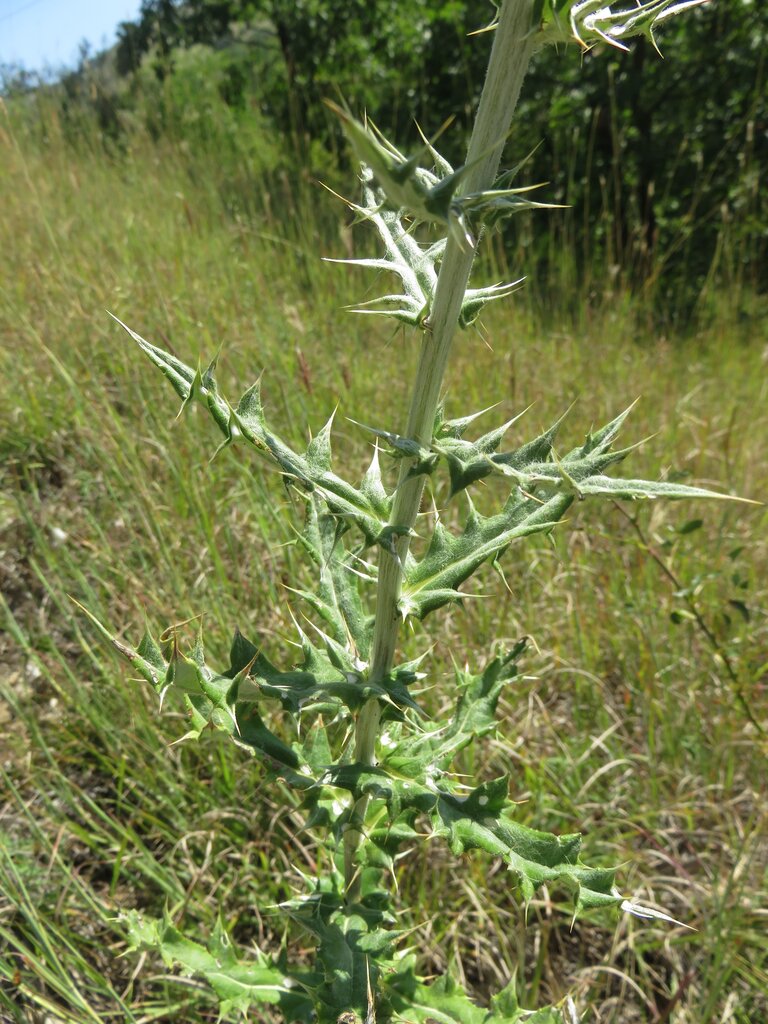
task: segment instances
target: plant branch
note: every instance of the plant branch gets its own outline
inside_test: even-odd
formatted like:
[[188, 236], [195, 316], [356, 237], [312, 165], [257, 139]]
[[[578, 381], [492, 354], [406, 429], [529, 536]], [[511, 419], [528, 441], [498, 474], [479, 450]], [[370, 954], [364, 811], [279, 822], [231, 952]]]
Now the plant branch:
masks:
[[[469, 170], [463, 182], [464, 195], [490, 188], [494, 183], [523, 80], [533, 51], [532, 0], [503, 0], [486, 77], [467, 156]], [[439, 274], [434, 303], [423, 339], [418, 369], [415, 378], [405, 435], [424, 445], [430, 445], [440, 392], [476, 250], [449, 236]], [[393, 666], [401, 619], [398, 606], [403, 577], [403, 568], [425, 484], [424, 476], [408, 477], [413, 460], [403, 459], [390, 522], [399, 535], [393, 554], [381, 554], [370, 677], [373, 682], [385, 678]], [[374, 764], [376, 739], [381, 715], [380, 703], [373, 699], [362, 708], [356, 724], [355, 760], [365, 764]], [[357, 895], [358, 884], [353, 860], [362, 835], [355, 827], [347, 832], [345, 844], [345, 874], [350, 900]], [[363, 797], [355, 808], [357, 824], [363, 826], [368, 801]]]

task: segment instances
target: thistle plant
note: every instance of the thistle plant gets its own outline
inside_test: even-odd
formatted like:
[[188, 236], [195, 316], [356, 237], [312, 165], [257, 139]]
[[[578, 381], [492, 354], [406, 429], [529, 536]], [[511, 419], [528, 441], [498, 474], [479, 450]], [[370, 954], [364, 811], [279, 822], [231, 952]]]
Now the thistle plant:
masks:
[[[408, 158], [369, 123], [333, 104], [360, 165], [361, 196], [348, 204], [358, 219], [373, 227], [384, 247], [381, 257], [346, 261], [391, 275], [396, 289], [357, 307], [360, 312], [389, 317], [414, 333], [421, 348], [406, 422], [359, 425], [374, 453], [361, 482], [349, 483], [333, 469], [332, 417], [301, 451], [286, 443], [268, 422], [257, 381], [233, 404], [218, 391], [216, 361], [192, 367], [125, 328], [146, 356], [163, 372], [184, 404], [204, 404], [223, 436], [220, 448], [245, 445], [278, 470], [304, 510], [297, 541], [314, 574], [314, 584], [290, 591], [308, 626], [295, 617], [299, 652], [268, 650], [235, 630], [228, 665], [218, 671], [207, 664], [202, 632], [187, 650], [175, 625], [155, 638], [148, 629], [134, 650], [102, 631], [161, 697], [179, 691], [192, 721], [184, 740], [200, 740], [209, 729], [223, 731], [238, 746], [261, 761], [265, 774], [293, 792], [317, 851], [317, 873], [278, 911], [314, 938], [314, 960], [300, 967], [263, 952], [240, 960], [221, 926], [204, 943], [180, 935], [169, 916], [153, 921], [134, 911], [123, 917], [133, 950], [157, 950], [168, 964], [207, 980], [220, 1000], [222, 1016], [267, 1003], [288, 1022], [493, 1024], [574, 1022], [580, 1019], [572, 1000], [532, 1012], [518, 1005], [514, 980], [482, 1009], [449, 974], [426, 984], [394, 921], [394, 873], [397, 860], [417, 843], [445, 843], [455, 857], [476, 849], [505, 862], [511, 886], [525, 904], [544, 883], [571, 893], [575, 912], [597, 907], [664, 918], [621, 893], [613, 869], [588, 867], [579, 860], [580, 835], [549, 835], [518, 823], [507, 776], [471, 785], [457, 775], [457, 758], [468, 745], [496, 730], [498, 699], [513, 688], [524, 641], [455, 672], [453, 709], [443, 721], [430, 719], [417, 699], [427, 684], [426, 659], [404, 660], [399, 651], [404, 622], [420, 623], [431, 613], [466, 599], [469, 578], [484, 564], [513, 560], [512, 545], [521, 538], [552, 531], [573, 503], [587, 498], [638, 499], [727, 497], [694, 487], [608, 475], [633, 449], [615, 446], [628, 410], [571, 448], [560, 446], [561, 421], [524, 444], [507, 444], [513, 420], [482, 433], [475, 428], [479, 413], [449, 419], [439, 398], [455, 333], [470, 326], [489, 302], [506, 298], [519, 283], [469, 287], [470, 270], [483, 235], [510, 217], [544, 205], [515, 184], [515, 170], [498, 171], [525, 70], [535, 49], [551, 42], [624, 44], [700, 0], [628, 0], [608, 5], [592, 0], [504, 0], [497, 8], [491, 57], [466, 161], [456, 170], [440, 155], [434, 138]], [[431, 515], [432, 532], [418, 555], [411, 543], [426, 491], [440, 494], [441, 511], [453, 500], [461, 507], [456, 517]], [[472, 487], [493, 476], [507, 495], [494, 513], [483, 514], [472, 504]], [[396, 461], [396, 482], [381, 470], [385, 455]]]

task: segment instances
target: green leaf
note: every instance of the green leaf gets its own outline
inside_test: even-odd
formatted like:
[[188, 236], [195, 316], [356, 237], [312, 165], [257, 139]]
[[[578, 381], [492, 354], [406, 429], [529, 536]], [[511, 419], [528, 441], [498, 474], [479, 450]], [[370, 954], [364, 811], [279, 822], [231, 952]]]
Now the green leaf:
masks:
[[467, 671], [456, 670], [456, 685], [459, 696], [452, 718], [448, 723], [428, 722], [417, 733], [412, 730], [396, 743], [386, 748], [382, 755], [388, 768], [398, 775], [419, 777], [427, 765], [430, 770], [447, 771], [458, 753], [476, 739], [489, 734], [496, 726], [496, 710], [502, 691], [517, 675], [517, 661], [525, 649], [526, 641], [522, 640], [510, 650], [502, 653], [491, 661], [480, 675], [475, 675]]
[[261, 652], [251, 667], [248, 681], [261, 695], [278, 699], [285, 710], [295, 715], [322, 714], [336, 715], [345, 707], [354, 711], [371, 699], [380, 699], [393, 706], [418, 709], [408, 693], [408, 686], [415, 678], [408, 666], [403, 666], [376, 684], [370, 682], [361, 671], [347, 672], [341, 671], [326, 651], [313, 646], [305, 635], [299, 629], [303, 659], [296, 669], [285, 671], [278, 670]]
[[333, 760], [333, 756], [326, 727], [321, 718], [313, 724], [312, 729], [308, 731], [301, 745], [302, 760], [312, 769], [315, 774], [319, 776]]
[[[282, 672], [267, 656], [237, 630], [232, 641], [229, 668], [222, 675], [206, 664], [202, 635], [200, 631], [190, 652], [185, 654], [179, 643], [177, 626], [165, 631], [167, 657], [147, 629], [139, 647], [143, 655], [117, 639], [92, 615], [83, 609], [101, 633], [151, 684], [163, 699], [170, 690], [182, 693], [190, 718], [190, 728], [177, 742], [199, 739], [208, 728], [224, 731], [239, 746], [264, 759], [271, 772], [302, 791], [315, 785], [313, 771], [331, 762], [330, 749], [323, 761], [314, 747], [311, 761], [303, 756], [305, 744], [289, 745], [267, 725], [257, 705], [264, 700], [277, 700], [295, 719], [308, 716], [348, 717], [372, 698], [384, 703], [384, 720], [402, 720], [404, 708], [421, 713], [408, 688], [417, 679], [416, 662], [399, 665], [376, 685], [367, 680], [361, 669], [346, 672], [333, 655], [342, 649], [329, 641], [329, 649], [317, 648], [300, 629], [302, 659], [297, 667]], [[353, 605], [350, 616], [360, 610]], [[341, 604], [350, 599], [346, 594]]]
[[[413, 735], [414, 724], [390, 726], [381, 737], [377, 765], [347, 763], [329, 766], [320, 783], [351, 792], [355, 807], [362, 797], [388, 806], [387, 820], [366, 830], [369, 839], [381, 855], [368, 862], [365, 845], [360, 851], [361, 863], [393, 864], [399, 845], [413, 841], [417, 817], [427, 816], [433, 837], [445, 840], [456, 856], [477, 848], [502, 859], [515, 876], [527, 901], [542, 884], [561, 884], [575, 895], [576, 909], [619, 905], [622, 898], [614, 888], [614, 871], [589, 868], [579, 863], [580, 835], [557, 836], [531, 829], [515, 821], [516, 807], [508, 794], [508, 779], [502, 778], [478, 785], [469, 793], [446, 773], [457, 754], [477, 736], [485, 735], [495, 726], [495, 713], [500, 693], [516, 674], [515, 661], [524, 646], [520, 643], [514, 650], [493, 660], [479, 676], [459, 673], [461, 696], [454, 716], [447, 725], [426, 723], [420, 734]], [[349, 813], [343, 817], [343, 824], [354, 824]]]
[[304, 455], [294, 452], [267, 424], [261, 401], [259, 381], [247, 390], [234, 410], [219, 394], [214, 374], [215, 359], [203, 374], [199, 368], [195, 371], [174, 356], [152, 345], [120, 321], [114, 318], [123, 327], [155, 365], [161, 369], [183, 401], [182, 410], [191, 400], [197, 400], [206, 406], [225, 437], [219, 450], [242, 440], [248, 442], [262, 456], [275, 465], [291, 484], [303, 492], [315, 493], [323, 499], [331, 513], [345, 525], [354, 524], [362, 531], [367, 544], [374, 544], [388, 523], [389, 504], [386, 498], [373, 500], [369, 491], [353, 487], [331, 472], [330, 421], [310, 443]]
[[476, 848], [501, 858], [518, 878], [524, 900], [529, 901], [541, 884], [558, 882], [576, 893], [577, 909], [619, 905], [622, 898], [614, 888], [615, 871], [591, 869], [577, 863], [582, 838], [577, 834], [561, 836], [540, 832], [519, 824], [513, 820], [514, 804], [508, 800], [501, 801], [501, 787], [506, 788], [506, 780], [497, 780], [477, 788], [464, 798], [448, 793], [441, 794], [431, 816], [435, 835], [446, 838], [455, 856]]
[[363, 900], [349, 903], [346, 897], [344, 878], [340, 871], [332, 868], [325, 877], [307, 881], [308, 893], [280, 905], [289, 915], [316, 938], [318, 944], [317, 967], [322, 980], [315, 990], [318, 1024], [335, 1024], [351, 1013], [356, 1021], [375, 1021], [378, 1007], [377, 991], [382, 972], [388, 973], [394, 965], [392, 959], [394, 947], [402, 933], [391, 928], [394, 918], [385, 910], [390, 896], [370, 887], [370, 879], [378, 873], [364, 872]]
[[233, 737], [238, 745], [245, 747], [267, 759], [277, 774], [286, 781], [302, 790], [312, 785], [313, 779], [297, 773], [303, 766], [299, 755], [268, 728], [254, 706], [239, 705], [237, 717], [237, 735]]
[[433, 450], [445, 459], [448, 465], [451, 484], [451, 494], [454, 495], [473, 483], [499, 471], [499, 467], [491, 457], [496, 453], [503, 438], [510, 427], [520, 417], [515, 417], [500, 427], [484, 435], [475, 442], [466, 441], [460, 436], [446, 436], [433, 442]]
[[368, 923], [354, 908], [341, 907], [325, 921], [318, 924], [316, 932], [319, 938], [318, 961], [325, 973], [325, 985], [318, 995], [330, 1011], [329, 1020], [334, 1024], [343, 1013], [355, 1012], [361, 1020], [368, 1017], [368, 1010], [373, 1004], [372, 994], [377, 984], [378, 967], [365, 947], [365, 939], [368, 933]]
[[236, 1012], [245, 1015], [250, 1008], [266, 1003], [279, 1006], [287, 1021], [309, 1022], [312, 1014], [312, 1004], [306, 993], [314, 981], [310, 974], [289, 977], [264, 954], [256, 950], [250, 962], [239, 962], [224, 928], [219, 921], [207, 947], [186, 938], [176, 929], [167, 913], [163, 920], [149, 919], [132, 909], [122, 914], [120, 920], [127, 928], [130, 952], [152, 951], [159, 954], [166, 966], [180, 969], [183, 975], [204, 978], [219, 998], [221, 1015]]
[[122, 656], [127, 659], [144, 680], [150, 684], [161, 695], [165, 687], [165, 677], [167, 664], [160, 648], [151, 633], [146, 629], [138, 648], [134, 649], [116, 638], [88, 609], [75, 599], [70, 597], [73, 604], [86, 615], [101, 636]]
[[393, 1020], [405, 1024], [484, 1024], [488, 1019], [488, 1012], [471, 1001], [465, 991], [450, 975], [446, 974], [430, 985], [423, 985], [414, 980], [409, 983], [397, 978], [397, 988], [393, 987], [390, 997], [394, 1011]]
[[399, 605], [402, 615], [420, 618], [447, 603], [460, 600], [464, 595], [457, 589], [483, 562], [494, 559], [514, 540], [551, 529], [559, 520], [573, 501], [573, 495], [559, 494], [543, 501], [519, 493], [510, 497], [499, 514], [489, 517], [480, 516], [471, 504], [463, 531], [459, 536], [454, 536], [438, 522], [426, 553], [421, 559], [407, 558]]
[[230, 650], [230, 667], [225, 674], [229, 679], [233, 678], [245, 669], [253, 664], [258, 655], [258, 648], [245, 638], [238, 628], [236, 628]]
[[158, 644], [148, 627], [147, 627], [136, 650], [137, 659], [140, 659], [142, 664], [146, 666], [151, 666], [152, 673], [159, 679], [166, 669], [166, 661], [161, 648]]
[[[357, 266], [391, 273], [400, 278], [403, 292], [386, 294], [351, 307], [351, 311], [367, 315], [386, 316], [413, 327], [425, 330], [433, 303], [439, 267], [445, 248], [445, 238], [425, 248], [417, 243], [409, 226], [404, 223], [399, 212], [388, 209], [383, 205], [385, 197], [383, 192], [375, 190], [370, 183], [364, 167], [363, 205], [347, 203], [360, 217], [372, 223], [384, 243], [385, 255], [378, 258], [356, 259], [326, 259], [327, 262]], [[514, 282], [466, 289], [458, 321], [461, 327], [467, 327], [474, 323], [487, 302], [506, 297], [512, 293], [522, 284], [519, 280]]]
[[[427, 986], [418, 980], [413, 971], [412, 962], [407, 961], [390, 980], [388, 994], [393, 1010], [392, 1021], [404, 1024], [523, 1024], [566, 1024], [565, 1016], [555, 1007], [546, 1007], [534, 1012], [521, 1008], [516, 998], [514, 979], [505, 989], [492, 999], [490, 1009], [484, 1009], [476, 1005], [450, 974], [443, 975], [436, 981]], [[575, 1018], [571, 1017], [567, 1024], [571, 1024]]]
[[308, 499], [304, 533], [298, 538], [315, 565], [320, 583], [311, 591], [297, 591], [321, 617], [330, 629], [329, 653], [334, 652], [341, 667], [349, 671], [359, 671], [361, 663], [368, 660], [372, 630], [372, 618], [364, 611], [359, 592], [359, 577], [353, 567], [352, 558], [342, 547], [338, 519], [320, 512], [314, 497]]
[[369, 221], [375, 228], [384, 244], [384, 256], [370, 259], [327, 259], [326, 262], [360, 266], [372, 270], [390, 272], [400, 278], [403, 291], [399, 294], [387, 294], [353, 307], [351, 311], [371, 315], [384, 315], [411, 326], [422, 328], [431, 307], [437, 281], [438, 264], [444, 249], [444, 241], [425, 249], [419, 245], [396, 211], [384, 206], [385, 194], [374, 188], [370, 172], [364, 168], [362, 205], [344, 201], [360, 218]]
[[495, 560], [513, 540], [555, 527], [575, 499], [597, 496], [628, 500], [702, 498], [732, 500], [730, 496], [674, 482], [611, 478], [604, 471], [627, 457], [633, 448], [610, 449], [628, 414], [629, 408], [597, 432], [588, 434], [584, 442], [560, 459], [552, 447], [561, 421], [535, 439], [512, 452], [497, 451], [509, 423], [473, 442], [466, 441], [458, 430], [452, 432], [439, 424], [431, 449], [447, 461], [453, 493], [491, 474], [502, 474], [516, 485], [499, 514], [481, 517], [469, 501], [469, 510], [461, 532], [457, 536], [437, 522], [427, 551], [421, 559], [407, 558], [400, 601], [401, 614], [421, 617], [449, 602], [463, 598], [459, 588], [483, 562]]
[[[183, 695], [190, 717], [190, 728], [177, 742], [198, 739], [207, 728], [224, 731], [241, 747], [266, 759], [268, 765], [293, 785], [305, 789], [312, 785], [311, 773], [303, 774], [306, 767], [297, 753], [266, 726], [254, 702], [263, 696], [257, 666], [265, 667], [278, 678], [286, 678], [295, 685], [299, 679], [303, 684], [303, 693], [323, 691], [323, 685], [308, 672], [306, 680], [300, 672], [279, 673], [237, 630], [231, 649], [229, 670], [224, 674], [217, 673], [206, 664], [201, 631], [189, 655], [179, 647], [177, 626], [167, 631], [169, 656], [165, 657], [150, 632], [146, 631], [139, 647], [143, 654], [118, 640], [86, 609], [80, 606], [101, 633], [142, 675], [158, 692], [162, 699], [171, 690], [177, 690]], [[331, 704], [337, 710], [340, 698], [334, 695]], [[357, 702], [364, 700], [353, 691], [352, 695]]]

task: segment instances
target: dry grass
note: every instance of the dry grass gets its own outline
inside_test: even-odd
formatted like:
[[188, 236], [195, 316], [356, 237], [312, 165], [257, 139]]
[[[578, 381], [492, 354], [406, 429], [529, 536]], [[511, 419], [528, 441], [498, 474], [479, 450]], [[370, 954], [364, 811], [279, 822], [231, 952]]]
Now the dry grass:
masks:
[[[208, 463], [216, 439], [202, 417], [173, 425], [174, 402], [102, 312], [107, 308], [190, 359], [224, 345], [224, 380], [248, 385], [265, 365], [267, 402], [288, 435], [317, 427], [340, 399], [338, 448], [344, 465], [363, 465], [367, 445], [342, 416], [390, 425], [399, 419], [414, 350], [408, 342], [336, 312], [365, 286], [316, 260], [343, 244], [320, 236], [309, 219], [233, 218], [206, 186], [206, 168], [141, 142], [118, 159], [67, 150], [51, 124], [45, 145], [6, 123], [0, 135], [2, 234], [0, 241], [0, 575], [6, 631], [0, 634], [0, 764], [0, 1015], [15, 1021], [207, 1021], [217, 1017], [209, 996], [148, 960], [122, 959], [118, 910], [136, 906], [159, 913], [165, 903], [190, 934], [209, 929], [220, 912], [240, 944], [278, 948], [285, 923], [267, 909], [291, 891], [294, 864], [312, 864], [313, 852], [284, 793], [263, 788], [259, 768], [214, 738], [196, 750], [166, 746], [184, 730], [177, 711], [162, 713], [100, 646], [67, 600], [68, 593], [135, 638], [145, 616], [160, 627], [203, 611], [213, 650], [223, 653], [234, 624], [274, 645], [289, 626], [283, 581], [297, 572], [289, 531], [274, 509], [286, 500], [277, 480], [249, 474], [234, 454]], [[399, 882], [403, 922], [416, 925], [426, 971], [454, 965], [481, 999], [515, 972], [529, 1005], [573, 988], [604, 1024], [756, 1024], [768, 1018], [764, 742], [735, 696], [738, 686], [755, 718], [764, 720], [768, 664], [766, 518], [762, 508], [670, 505], [638, 509], [639, 536], [620, 510], [584, 503], [554, 541], [523, 544], [505, 558], [506, 586], [490, 573], [481, 581], [484, 597], [432, 623], [435, 708], [446, 698], [451, 658], [481, 662], [492, 639], [530, 634], [534, 640], [522, 680], [505, 703], [498, 737], [472, 754], [467, 766], [482, 774], [510, 773], [525, 823], [586, 834], [586, 860], [625, 863], [621, 886], [643, 902], [662, 907], [696, 930], [627, 918], [571, 921], [561, 892], [542, 892], [524, 915], [501, 866], [478, 857], [457, 864], [439, 847], [425, 844], [404, 861]], [[505, 412], [529, 405], [527, 432], [548, 424], [576, 397], [570, 439], [642, 395], [631, 421], [634, 437], [657, 434], [635, 457], [636, 476], [676, 470], [755, 498], [766, 497], [766, 338], [726, 321], [688, 339], [653, 337], [632, 312], [605, 312], [578, 330], [537, 328], [519, 301], [485, 322], [493, 353], [476, 334], [463, 337], [448, 386], [448, 413], [459, 414], [502, 400]], [[691, 602], [718, 641], [716, 651], [690, 615]], [[649, 544], [681, 584], [677, 589], [646, 550]], [[301, 935], [290, 936], [291, 955], [305, 955]]]

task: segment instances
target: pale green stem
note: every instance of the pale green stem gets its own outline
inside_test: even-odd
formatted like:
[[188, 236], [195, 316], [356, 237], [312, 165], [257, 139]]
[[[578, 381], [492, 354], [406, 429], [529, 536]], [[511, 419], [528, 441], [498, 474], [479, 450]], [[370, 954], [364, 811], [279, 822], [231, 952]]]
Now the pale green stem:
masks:
[[[486, 77], [467, 157], [471, 168], [462, 185], [465, 195], [493, 187], [514, 111], [533, 49], [532, 0], [503, 0]], [[418, 440], [423, 445], [430, 446], [443, 379], [476, 250], [459, 244], [450, 234], [439, 274], [433, 307], [424, 336], [411, 401], [405, 436]], [[425, 485], [425, 476], [407, 478], [412, 461], [403, 459], [389, 524], [402, 531], [396, 546], [397, 557], [383, 553], [380, 560], [370, 680], [376, 682], [387, 676], [393, 666], [401, 618], [398, 608], [403, 576], [403, 568]], [[373, 765], [381, 712], [379, 701], [371, 700], [361, 709], [356, 726], [355, 761]], [[362, 834], [350, 828], [345, 837], [345, 872], [349, 899], [355, 899], [359, 892], [353, 860]], [[368, 800], [361, 797], [355, 808], [358, 820], [364, 821]]]

